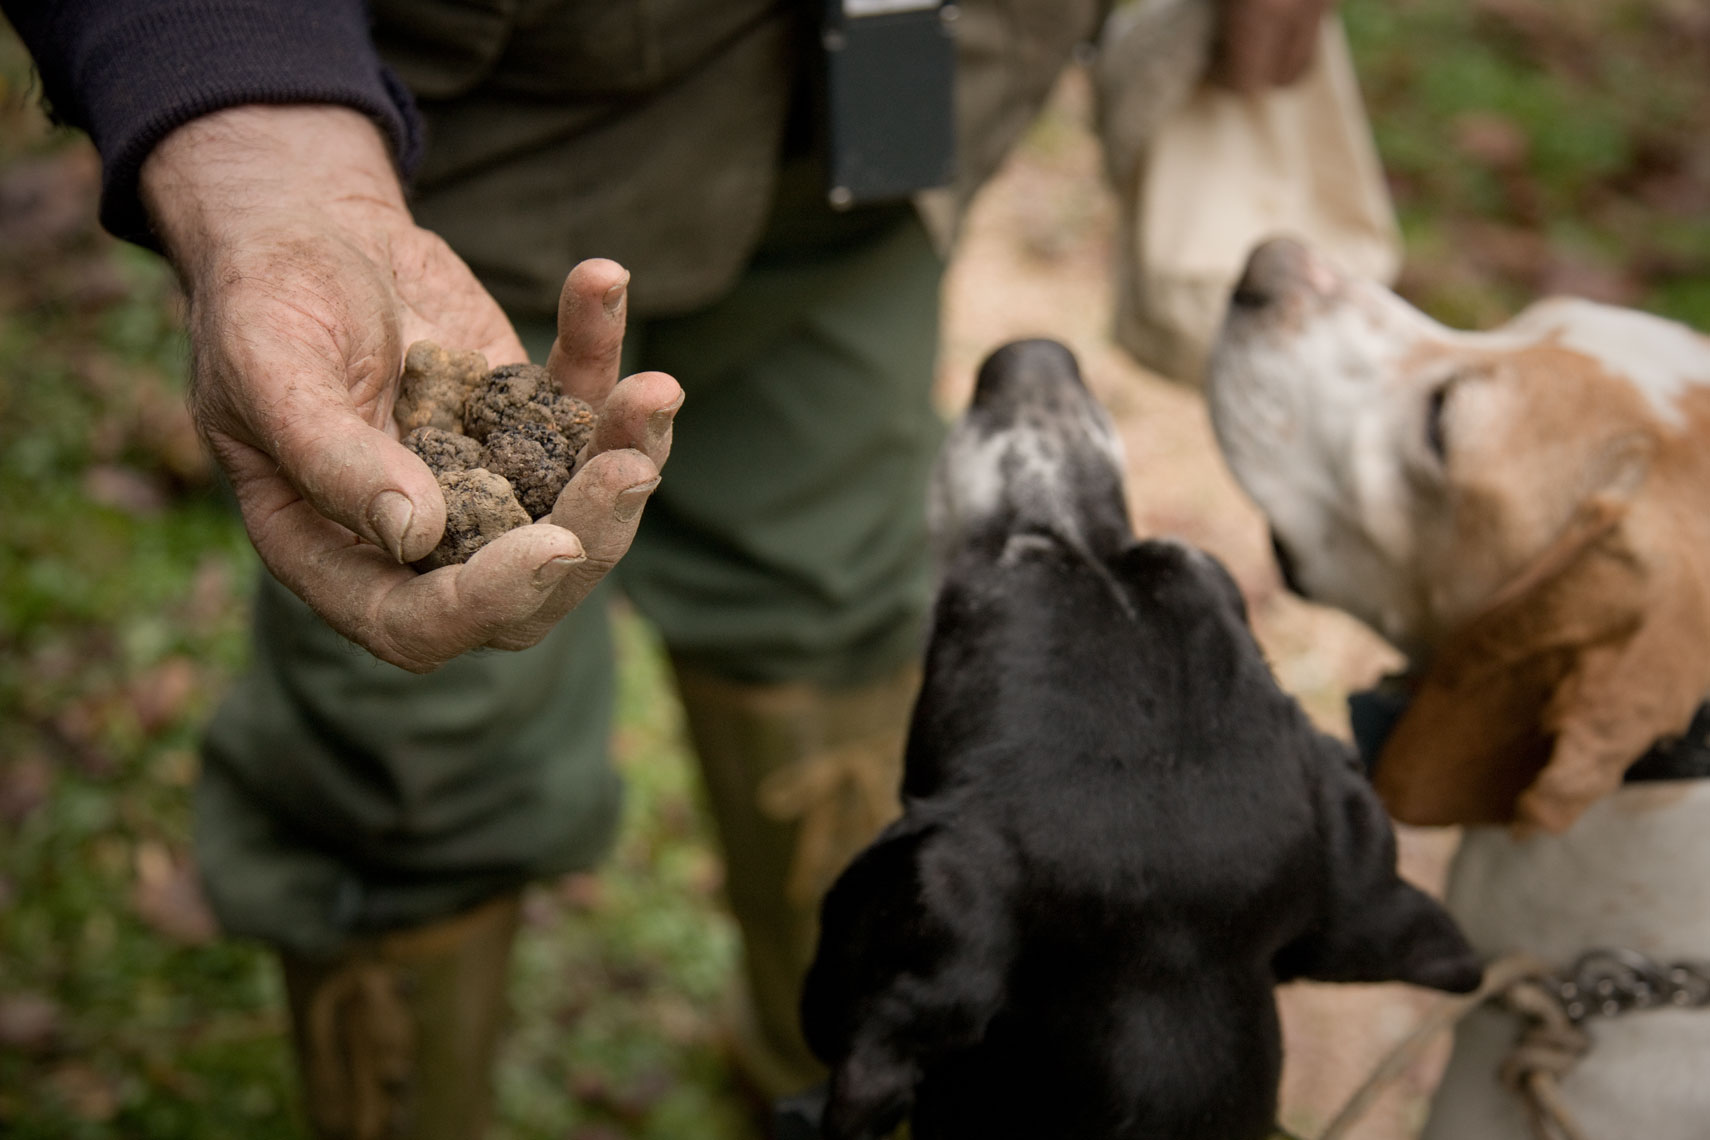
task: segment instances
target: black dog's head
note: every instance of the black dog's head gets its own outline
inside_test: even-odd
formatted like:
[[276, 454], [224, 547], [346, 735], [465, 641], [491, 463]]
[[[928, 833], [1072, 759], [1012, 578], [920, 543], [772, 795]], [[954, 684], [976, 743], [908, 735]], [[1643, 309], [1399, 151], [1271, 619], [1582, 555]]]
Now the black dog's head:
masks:
[[910, 1111], [919, 1140], [978, 1136], [1242, 1140], [1264, 1136], [1273, 1117], [1281, 1047], [1271, 986], [1292, 977], [1350, 980], [1400, 979], [1460, 991], [1477, 985], [1480, 967], [1444, 912], [1396, 876], [1392, 830], [1345, 746], [1315, 731], [1274, 681], [1249, 631], [1238, 589], [1215, 559], [1178, 543], [1134, 540], [1128, 524], [1116, 436], [1061, 345], [1027, 341], [1001, 349], [983, 366], [972, 408], [947, 440], [932, 500], [944, 574], [906, 760], [903, 815], [847, 870], [825, 901], [820, 949], [805, 990], [804, 1030], [834, 1074], [824, 1128], [832, 1138], [878, 1137]]

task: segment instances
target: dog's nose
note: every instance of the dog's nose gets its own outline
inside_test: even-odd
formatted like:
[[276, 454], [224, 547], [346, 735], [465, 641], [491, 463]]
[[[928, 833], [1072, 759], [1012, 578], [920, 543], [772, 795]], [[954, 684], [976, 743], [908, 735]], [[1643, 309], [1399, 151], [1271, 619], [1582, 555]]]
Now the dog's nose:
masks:
[[1231, 296], [1232, 305], [1247, 309], [1260, 309], [1273, 303], [1292, 289], [1304, 284], [1319, 292], [1325, 292], [1325, 271], [1308, 249], [1300, 242], [1287, 238], [1276, 238], [1264, 242], [1254, 249]]

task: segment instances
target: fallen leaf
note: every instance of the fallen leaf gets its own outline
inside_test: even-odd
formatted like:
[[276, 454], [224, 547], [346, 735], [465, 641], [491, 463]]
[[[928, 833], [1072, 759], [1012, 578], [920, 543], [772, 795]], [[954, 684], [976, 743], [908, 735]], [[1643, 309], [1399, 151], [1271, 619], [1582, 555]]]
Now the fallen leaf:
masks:
[[106, 1123], [117, 1115], [120, 1102], [115, 1082], [88, 1064], [72, 1061], [55, 1069], [48, 1077], [48, 1085], [73, 1114], [85, 1121], [93, 1123]]
[[1569, 259], [1562, 259], [1552, 266], [1539, 283], [1540, 291], [1547, 294], [1563, 294], [1616, 305], [1631, 306], [1638, 302], [1642, 291], [1637, 281], [1626, 270]]
[[598, 875], [587, 873], [573, 873], [564, 876], [559, 882], [557, 892], [559, 898], [572, 909], [581, 912], [593, 912], [602, 908], [605, 898], [605, 889]]
[[151, 387], [140, 391], [135, 430], [137, 445], [182, 487], [203, 487], [213, 482], [214, 464], [197, 431], [181, 394], [161, 387]]
[[1474, 0], [1473, 9], [1493, 30], [1516, 38], [1521, 55], [1559, 74], [1586, 81], [1594, 77], [1600, 56], [1599, 23], [1593, 5], [1565, 5], [1547, 0]]
[[700, 897], [717, 897], [724, 889], [726, 868], [722, 859], [713, 850], [702, 848], [695, 852], [686, 877], [689, 887]]
[[213, 463], [197, 433], [180, 386], [160, 370], [128, 360], [95, 346], [73, 352], [73, 375], [96, 400], [101, 411], [90, 428], [91, 450], [102, 462], [114, 463], [127, 454], [151, 474], [161, 476], [178, 488], [202, 488], [212, 483]]
[[1514, 169], [1524, 164], [1530, 152], [1530, 139], [1522, 127], [1511, 117], [1496, 112], [1478, 111], [1458, 115], [1452, 124], [1456, 148], [1470, 159], [1493, 169]]
[[[59, 710], [52, 718], [52, 727], [66, 749], [68, 759], [84, 774], [97, 779], [109, 777], [115, 772], [117, 765], [113, 757], [101, 742], [102, 728], [111, 714], [111, 702], [97, 695], [75, 701]], [[92, 655], [89, 660], [98, 659]]]
[[676, 1046], [683, 1047], [706, 1038], [709, 1028], [706, 1012], [694, 1002], [678, 994], [661, 993], [650, 1006], [651, 1019], [662, 1039]]
[[676, 1086], [676, 1080], [672, 1073], [662, 1067], [649, 1066], [628, 1080], [618, 1092], [612, 1104], [613, 1111], [631, 1120], [639, 1121], [662, 1102]]
[[232, 575], [228, 566], [221, 556], [210, 554], [204, 556], [197, 565], [181, 610], [182, 619], [193, 631], [204, 634], [209, 632], [223, 619], [238, 607], [239, 601], [233, 589]]
[[166, 785], [186, 789], [193, 785], [199, 768], [199, 757], [192, 748], [175, 748], [160, 752], [152, 766], [153, 774]]
[[182, 715], [196, 691], [200, 680], [195, 664], [186, 656], [178, 655], [166, 658], [131, 681], [127, 688], [130, 703], [139, 725], [145, 733], [153, 734], [168, 726]]
[[573, 1097], [582, 1105], [602, 1110], [631, 1123], [641, 1121], [674, 1087], [675, 1079], [668, 1071], [655, 1067], [650, 1067], [624, 1081], [621, 1086], [613, 1083], [607, 1075], [591, 1071], [572, 1074], [567, 1081]]
[[144, 1062], [144, 1071], [152, 1084], [170, 1091], [176, 1097], [183, 1101], [196, 1102], [204, 1100], [207, 1095], [207, 1082], [198, 1074], [180, 1067], [169, 1056], [157, 1053], [147, 1056]]
[[99, 191], [100, 165], [93, 147], [79, 144], [39, 158], [15, 163], [0, 173], [0, 249], [5, 251], [7, 260], [21, 265], [47, 252], [60, 249], [94, 232], [95, 207]]
[[47, 800], [52, 784], [52, 769], [44, 757], [31, 753], [20, 757], [0, 766], [0, 822], [15, 826], [23, 821]]
[[62, 263], [44, 291], [56, 299], [86, 313], [93, 313], [110, 307], [132, 295], [132, 285], [121, 272], [109, 249], [101, 245], [80, 256], [69, 258]]
[[1663, 34], [1678, 46], [1697, 49], [1700, 53], [1710, 48], [1710, 7], [1706, 7], [1701, 0], [1652, 0], [1651, 16], [1656, 20]]
[[559, 909], [553, 898], [545, 892], [530, 891], [525, 893], [521, 905], [521, 920], [525, 926], [536, 929], [542, 929], [555, 925], [559, 917]]
[[132, 907], [144, 923], [170, 941], [189, 946], [208, 944], [218, 935], [218, 927], [200, 885], [199, 877], [188, 859], [175, 856], [163, 843], [145, 840], [137, 846], [134, 857], [135, 880], [132, 892]]
[[596, 1124], [578, 1127], [571, 1135], [571, 1140], [624, 1140], [624, 1134], [606, 1125]]
[[40, 1054], [51, 1051], [59, 1036], [62, 1018], [59, 1004], [42, 994], [18, 993], [0, 997], [0, 1049]]
[[1468, 222], [1457, 228], [1457, 241], [1468, 257], [1479, 268], [1528, 287], [1534, 287], [1551, 269], [1555, 259], [1548, 241], [1539, 231], [1523, 227], [1491, 222]]
[[1635, 184], [1633, 194], [1647, 206], [1658, 211], [1685, 218], [1700, 217], [1710, 212], [1710, 183], [1687, 171], [1672, 171], [1647, 176]]
[[158, 515], [166, 505], [167, 495], [159, 480], [128, 466], [113, 464], [92, 466], [85, 474], [83, 485], [84, 493], [97, 504], [118, 510], [137, 518], [148, 518]]
[[605, 962], [607, 988], [614, 992], [633, 995], [645, 994], [657, 983], [657, 967], [653, 963], [642, 961], [613, 961]]
[[584, 1105], [604, 1104], [611, 1095], [610, 1083], [605, 1074], [595, 1070], [585, 1069], [570, 1072], [566, 1077], [566, 1085], [575, 1100]]

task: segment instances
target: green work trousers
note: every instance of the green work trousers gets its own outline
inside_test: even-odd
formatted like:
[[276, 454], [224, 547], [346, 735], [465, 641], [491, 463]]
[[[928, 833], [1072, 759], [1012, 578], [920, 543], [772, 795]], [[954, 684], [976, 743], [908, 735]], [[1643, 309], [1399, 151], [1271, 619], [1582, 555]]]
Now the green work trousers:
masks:
[[[941, 263], [913, 212], [900, 206], [842, 216], [781, 215], [744, 277], [724, 299], [694, 314], [631, 322], [625, 366], [669, 371], [687, 390], [668, 467], [614, 583], [657, 628], [676, 660], [738, 682], [860, 684], [892, 672], [918, 652], [929, 589], [924, 517], [925, 485], [943, 428], [931, 400]], [[614, 684], [607, 583], [538, 646], [520, 653], [473, 652], [424, 677], [389, 666], [346, 642], [278, 584], [263, 575], [255, 605], [255, 660], [221, 705], [206, 735], [196, 801], [197, 861], [224, 929], [303, 954], [335, 953], [348, 938], [433, 921], [539, 877], [595, 865], [612, 841], [622, 794], [606, 756]], [[543, 360], [551, 327], [518, 322], [534, 358]]]

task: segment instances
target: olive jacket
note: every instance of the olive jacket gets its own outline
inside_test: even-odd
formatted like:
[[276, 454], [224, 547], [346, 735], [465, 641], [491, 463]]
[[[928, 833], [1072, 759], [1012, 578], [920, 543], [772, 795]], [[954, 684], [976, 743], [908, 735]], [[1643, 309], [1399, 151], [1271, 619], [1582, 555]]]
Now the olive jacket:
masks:
[[[771, 212], [783, 159], [813, 130], [797, 121], [814, 65], [821, 0], [369, 0], [79, 0], [77, 4], [0, 0], [37, 64], [46, 100], [56, 117], [90, 132], [103, 159], [102, 222], [121, 238], [156, 244], [136, 189], [138, 172], [152, 147], [177, 125], [221, 108], [246, 103], [340, 102], [368, 114], [383, 129], [412, 185], [417, 220], [445, 237], [512, 312], [551, 314], [567, 268], [586, 256], [611, 256], [632, 269], [631, 310], [643, 315], [690, 310], [721, 296], [747, 263]], [[964, 0], [955, 8], [958, 180], [934, 210], [940, 235], [1032, 119], [1077, 45], [1095, 39], [1110, 0]]]
[[[722, 294], [742, 271], [766, 223], [791, 122], [812, 67], [814, 4], [793, 0], [377, 0], [375, 36], [381, 55], [415, 94], [425, 126], [425, 159], [416, 176], [416, 216], [460, 251], [501, 302], [515, 311], [552, 312], [567, 267], [585, 256], [610, 256], [632, 270], [631, 309], [645, 315], [694, 309]], [[952, 25], [957, 45], [956, 113], [959, 174], [950, 216], [991, 173], [1037, 112], [1077, 45], [1094, 40], [1104, 14], [1104, 0], [964, 0]]]

